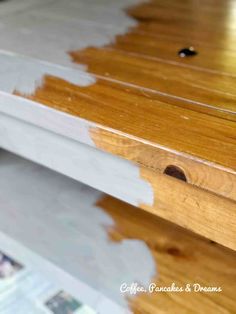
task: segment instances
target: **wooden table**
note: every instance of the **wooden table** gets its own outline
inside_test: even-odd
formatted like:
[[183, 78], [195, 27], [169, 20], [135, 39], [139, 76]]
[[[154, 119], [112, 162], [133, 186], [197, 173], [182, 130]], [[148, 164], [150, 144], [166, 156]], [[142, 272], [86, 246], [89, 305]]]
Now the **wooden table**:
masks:
[[[235, 72], [236, 65], [235, 26], [236, 6], [234, 1], [160, 0], [141, 1], [133, 0], [112, 1], [108, 0], [69, 0], [13, 0], [0, 2], [0, 28], [1, 42], [0, 63], [0, 146], [4, 148], [64, 174], [156, 215], [171, 221], [232, 249], [236, 249], [236, 115]], [[198, 54], [183, 58], [178, 53], [181, 49], [193, 47]]]

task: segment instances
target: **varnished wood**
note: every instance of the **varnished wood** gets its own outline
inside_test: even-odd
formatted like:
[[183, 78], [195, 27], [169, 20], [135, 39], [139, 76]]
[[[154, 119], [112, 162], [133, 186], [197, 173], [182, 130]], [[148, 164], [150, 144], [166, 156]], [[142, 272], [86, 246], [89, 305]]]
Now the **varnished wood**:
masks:
[[112, 51], [108, 49], [91, 49], [71, 54], [74, 60], [79, 63], [83, 63], [89, 65], [89, 71], [98, 75], [107, 77], [119, 81], [137, 86], [139, 88], [145, 88], [158, 93], [168, 95], [183, 100], [188, 100], [196, 103], [197, 106], [209, 106], [218, 109], [234, 113], [236, 96], [234, 87], [236, 83], [236, 78], [222, 74], [214, 73], [209, 72], [182, 66], [156, 59], [148, 59], [140, 55], [127, 54], [121, 51]]
[[[216, 173], [212, 173], [206, 169], [195, 166], [193, 162], [187, 166], [187, 161], [177, 157], [173, 161], [173, 157], [167, 153], [163, 154], [160, 151], [158, 155], [146, 145], [141, 146], [130, 141], [121, 139], [122, 137], [111, 136], [105, 132], [97, 133], [97, 130], [92, 130], [93, 139], [98, 147], [106, 151], [112, 149], [111, 153], [120, 155], [123, 157], [129, 156], [141, 164], [140, 171], [141, 178], [151, 183], [154, 194], [154, 202], [152, 206], [148, 206], [140, 201], [139, 206], [151, 213], [169, 220], [206, 237], [222, 244], [232, 249], [236, 250], [236, 238], [235, 227], [236, 221], [235, 206], [235, 202], [227, 198], [219, 196], [204, 189], [194, 186], [199, 184], [206, 188], [214, 190], [225, 190], [224, 181], [230, 182], [234, 185], [230, 177], [222, 177], [222, 173], [217, 173], [217, 181], [215, 178]], [[168, 166], [173, 164], [181, 170], [183, 169], [184, 179], [177, 179], [158, 173], [164, 173]], [[151, 163], [148, 169], [142, 165], [147, 158]], [[210, 175], [206, 181], [205, 170]], [[235, 193], [234, 187], [230, 195]], [[160, 167], [157, 172], [157, 167]]]
[[[171, 148], [179, 152], [191, 154], [196, 157], [200, 156], [206, 161], [214, 162], [228, 168], [226, 172], [234, 174], [234, 167], [236, 161], [234, 152], [235, 144], [234, 136], [235, 134], [235, 123], [224, 119], [215, 118], [209, 115], [197, 113], [193, 111], [171, 106], [172, 105], [162, 103], [150, 96], [132, 87], [125, 88], [122, 84], [101, 80], [96, 84], [90, 87], [85, 88], [81, 88], [67, 84], [65, 89], [65, 82], [48, 77], [45, 81], [43, 88], [38, 89], [34, 96], [29, 98], [72, 114], [79, 116], [87, 120], [91, 120], [101, 125], [105, 125], [115, 131], [109, 133], [111, 138], [109, 142], [109, 135], [105, 134], [108, 143], [103, 149], [118, 155], [116, 147], [124, 144], [120, 140], [117, 146], [113, 140], [113, 135], [117, 129], [123, 132], [124, 141], [129, 136], [124, 134], [132, 134], [137, 140], [131, 139], [130, 143], [131, 149], [122, 155], [128, 159], [135, 160], [132, 156], [142, 154], [141, 164], [151, 167], [154, 159], [148, 158], [149, 154], [141, 153], [143, 140], [148, 141], [145, 145], [149, 147], [148, 142], [162, 146]], [[233, 175], [231, 180], [227, 181], [231, 186], [229, 194], [221, 193], [235, 200], [235, 191], [231, 192], [235, 185], [230, 182], [235, 180]], [[153, 149], [153, 144], [150, 147], [153, 156], [158, 155], [158, 149]], [[192, 169], [193, 175], [200, 176], [200, 171]], [[222, 189], [212, 188], [213, 191], [219, 193]], [[213, 180], [220, 181], [222, 180], [216, 176]], [[158, 161], [154, 167], [154, 169], [158, 169]], [[174, 153], [172, 153], [174, 164], [175, 160]], [[125, 151], [127, 145], [124, 145], [123, 150]], [[195, 159], [196, 163], [202, 163], [196, 159]], [[196, 181], [191, 183], [199, 185]], [[129, 122], [132, 116], [132, 124]], [[99, 145], [99, 138], [96, 143]], [[209, 166], [214, 169], [214, 165]]]
[[[194, 40], [190, 34], [184, 38], [176, 36], [164, 35], [160, 32], [153, 32], [133, 31], [125, 37], [123, 36], [117, 36], [116, 46], [111, 48], [120, 50], [137, 55], [137, 54], [147, 58], [151, 58], [158, 61], [163, 61], [167, 59], [171, 62], [176, 63], [184, 67], [195, 68], [201, 70], [199, 71], [214, 73], [223, 73], [230, 76], [235, 76], [236, 70], [236, 60], [234, 47], [227, 47], [227, 42], [222, 42], [222, 45], [216, 44], [211, 47], [211, 42]], [[198, 54], [197, 58], [179, 58], [178, 51], [183, 47], [191, 47], [192, 45]], [[223, 54], [225, 58], [221, 58]]]
[[[118, 36], [110, 43], [101, 47], [90, 47], [80, 50], [72, 49], [67, 52], [76, 67], [83, 63], [94, 81], [90, 86], [81, 86], [55, 75], [46, 74], [42, 84], [30, 95], [15, 88], [14, 97], [24, 98], [68, 114], [74, 118], [78, 117], [86, 120], [90, 126], [89, 133], [90, 139], [98, 149], [117, 155], [140, 166], [140, 178], [151, 184], [155, 200], [152, 206], [140, 203], [140, 207], [177, 223], [236, 250], [234, 233], [236, 222], [236, 108], [235, 103], [236, 99], [235, 86], [236, 85], [234, 35], [236, 31], [232, 16], [234, 10], [233, 1], [215, 2], [209, 1], [168, 1], [152, 0], [145, 3], [141, 3], [127, 9], [128, 16], [136, 20], [137, 24]], [[163, 174], [168, 166], [179, 167], [186, 177], [186, 182], [180, 182]], [[194, 45], [199, 54], [191, 58], [182, 59], [177, 54], [180, 48]], [[71, 14], [75, 16], [78, 9], [79, 18], [83, 17], [79, 8], [86, 8], [86, 1], [82, 5], [75, 3]], [[96, 9], [103, 13], [108, 2], [104, 0], [101, 5], [97, 4]], [[110, 7], [106, 13], [111, 15], [109, 21], [117, 16]], [[96, 22], [98, 27], [103, 26], [103, 20], [99, 14]], [[67, 127], [60, 131], [61, 135], [67, 135]], [[27, 117], [20, 117], [25, 121], [31, 123]], [[35, 60], [35, 65], [40, 66], [39, 61]], [[113, 27], [119, 27], [117, 20]], [[67, 15], [66, 22], [70, 20]], [[220, 226], [226, 226], [225, 230]]]
[[121, 241], [127, 239], [140, 239], [144, 241], [151, 251], [156, 262], [156, 276], [153, 277], [153, 282], [160, 286], [170, 286], [174, 281], [177, 286], [185, 286], [186, 282], [192, 284], [197, 282], [203, 286], [221, 286], [223, 291], [219, 293], [174, 293], [169, 292], [165, 293], [161, 292], [152, 294], [145, 293], [138, 295], [134, 298], [130, 298], [130, 305], [134, 312], [138, 314], [167, 313], [173, 313], [173, 308], [176, 313], [205, 313], [209, 312], [222, 313], [234, 313], [235, 309], [235, 300], [234, 296], [235, 282], [235, 262], [236, 257], [235, 252], [226, 249], [208, 240], [206, 240], [189, 233], [178, 227], [160, 219], [121, 202], [113, 198], [106, 196], [96, 204], [110, 214], [116, 223], [114, 227], [109, 229], [110, 237], [113, 241]]

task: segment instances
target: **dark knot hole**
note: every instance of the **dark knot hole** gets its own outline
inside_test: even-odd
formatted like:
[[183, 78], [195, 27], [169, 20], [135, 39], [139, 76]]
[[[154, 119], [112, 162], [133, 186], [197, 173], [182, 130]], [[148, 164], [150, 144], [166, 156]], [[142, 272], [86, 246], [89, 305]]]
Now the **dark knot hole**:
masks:
[[185, 175], [183, 170], [178, 167], [173, 165], [169, 165], [169, 167], [168, 165], [164, 171], [164, 174], [168, 175], [180, 180], [187, 182], [187, 179]]

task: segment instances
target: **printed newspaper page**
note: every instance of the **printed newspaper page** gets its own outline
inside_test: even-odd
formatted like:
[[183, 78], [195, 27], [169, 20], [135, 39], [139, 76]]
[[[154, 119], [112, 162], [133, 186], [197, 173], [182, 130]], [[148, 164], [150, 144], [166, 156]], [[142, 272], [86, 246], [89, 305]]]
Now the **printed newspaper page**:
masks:
[[4, 234], [0, 232], [0, 313], [4, 314], [87, 314], [104, 313], [126, 313], [125, 311], [102, 295], [78, 280], [74, 281], [64, 271], [59, 269], [54, 265], [37, 255]]

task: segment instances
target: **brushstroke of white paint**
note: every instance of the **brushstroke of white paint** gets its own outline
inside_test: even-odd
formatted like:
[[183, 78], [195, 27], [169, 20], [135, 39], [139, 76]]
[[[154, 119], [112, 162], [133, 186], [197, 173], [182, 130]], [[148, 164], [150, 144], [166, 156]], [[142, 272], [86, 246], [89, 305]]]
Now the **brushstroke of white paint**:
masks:
[[7, 92], [12, 94], [13, 92], [18, 91], [23, 94], [28, 95], [34, 93], [35, 90], [43, 84], [43, 79], [45, 75], [50, 75], [67, 81], [73, 84], [83, 86], [87, 86], [95, 83], [95, 79], [90, 75], [81, 71], [76, 70], [65, 67], [60, 66], [32, 59], [27, 57], [16, 55], [12, 53], [4, 53], [2, 50], [0, 53], [0, 87], [2, 91]]
[[[43, 76], [49, 74], [63, 79], [77, 85], [83, 86], [92, 85], [95, 81], [93, 76], [85, 73], [86, 67], [73, 64], [68, 53], [70, 51], [83, 49], [91, 46], [98, 47], [103, 46], [112, 42], [116, 35], [126, 32], [130, 26], [135, 26], [135, 21], [126, 15], [123, 9], [126, 7], [124, 2], [118, 6], [101, 6], [94, 3], [93, 5], [78, 1], [50, 1], [32, 0], [24, 1], [24, 5], [25, 9], [19, 12], [19, 7], [18, 0], [12, 0], [9, 8], [8, 2], [1, 4], [1, 20], [0, 27], [1, 47], [6, 51], [13, 52], [12, 56], [0, 53], [0, 66], [1, 72], [0, 89], [9, 92], [16, 90], [24, 94], [33, 94], [37, 88], [43, 83]], [[55, 66], [53, 64], [64, 66], [81, 70], [78, 72]], [[43, 62], [38, 62], [27, 57], [33, 58], [51, 63], [51, 65]], [[130, 0], [127, 4], [134, 4], [140, 2], [137, 0]], [[14, 3], [17, 9], [14, 12]], [[4, 6], [6, 15], [4, 18]]]
[[135, 240], [124, 240], [118, 244], [109, 241], [105, 227], [113, 227], [113, 220], [101, 209], [94, 205], [101, 196], [101, 193], [68, 178], [10, 154], [2, 151], [0, 155], [0, 229], [9, 236], [35, 252], [65, 270], [71, 275], [79, 279], [120, 304], [127, 305], [125, 295], [120, 295], [119, 288], [122, 282], [131, 283], [135, 281], [147, 287], [155, 272], [155, 262], [149, 250], [143, 241]]
[[133, 205], [137, 206], [141, 204], [153, 205], [154, 198], [152, 186], [140, 177], [139, 167], [131, 162], [89, 146], [54, 133], [6, 115], [0, 115], [0, 147], [6, 149], [66, 175], [116, 197]]
[[93, 127], [96, 128], [97, 126], [96, 124], [78, 117], [69, 114], [38, 103], [34, 101], [4, 92], [0, 91], [0, 113], [2, 113], [12, 117], [37, 126], [37, 127], [42, 128], [76, 141], [86, 144], [90, 146], [95, 147], [94, 142], [93, 142], [89, 133], [89, 129]]

